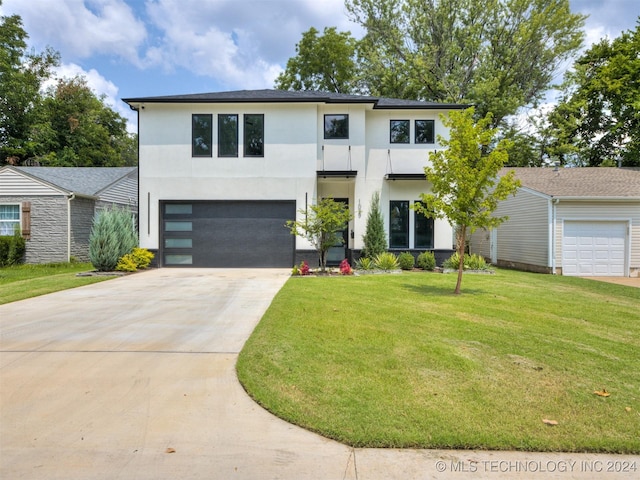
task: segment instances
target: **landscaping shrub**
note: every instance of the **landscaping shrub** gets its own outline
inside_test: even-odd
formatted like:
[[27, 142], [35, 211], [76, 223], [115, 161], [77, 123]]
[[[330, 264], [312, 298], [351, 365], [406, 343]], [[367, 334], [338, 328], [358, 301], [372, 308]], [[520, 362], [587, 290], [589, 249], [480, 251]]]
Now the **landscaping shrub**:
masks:
[[310, 269], [308, 264], [306, 261], [302, 261], [299, 265], [294, 265], [293, 269], [292, 270], [292, 275], [300, 275], [304, 276], [309, 274], [310, 273]]
[[99, 212], [95, 217], [89, 240], [89, 258], [94, 267], [99, 271], [109, 271], [114, 270], [123, 256], [131, 252], [137, 244], [137, 233], [134, 226], [133, 217], [129, 210], [116, 207], [112, 207]]
[[342, 275], [350, 275], [354, 272], [353, 271], [347, 259], [345, 258], [340, 264], [340, 271]]
[[415, 259], [413, 255], [409, 252], [402, 252], [398, 257], [398, 261], [399, 265], [402, 270], [412, 270], [415, 264]]
[[417, 258], [418, 267], [422, 269], [431, 271], [435, 269], [436, 264], [435, 253], [428, 251], [426, 251], [419, 254]]
[[0, 267], [21, 264], [24, 260], [24, 256], [26, 249], [26, 243], [17, 227], [14, 234], [10, 236], [0, 236]]
[[115, 270], [119, 271], [132, 272], [142, 269], [147, 269], [154, 257], [153, 253], [143, 248], [135, 247], [130, 253], [126, 254], [120, 258], [116, 266]]
[[395, 270], [399, 268], [399, 264], [398, 259], [396, 255], [390, 252], [384, 252], [377, 255], [374, 259], [374, 263], [375, 267], [384, 270]]
[[357, 269], [364, 270], [373, 270], [375, 267], [373, 259], [368, 257], [361, 257], [361, 258], [357, 260], [355, 264]]
[[[464, 264], [463, 268], [466, 270], [486, 270], [490, 267], [486, 263], [485, 259], [481, 256], [476, 254], [465, 254], [464, 259]], [[456, 252], [443, 262], [443, 267], [447, 269], [452, 269], [457, 270], [459, 267], [459, 254]]]

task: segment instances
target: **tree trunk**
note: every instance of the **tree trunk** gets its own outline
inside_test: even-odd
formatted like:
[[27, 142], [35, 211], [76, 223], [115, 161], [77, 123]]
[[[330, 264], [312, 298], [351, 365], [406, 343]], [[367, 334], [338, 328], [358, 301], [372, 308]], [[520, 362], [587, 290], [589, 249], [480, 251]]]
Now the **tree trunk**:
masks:
[[457, 251], [459, 255], [458, 275], [455, 289], [454, 294], [459, 295], [461, 292], [461, 286], [464, 267], [464, 261], [466, 238], [466, 225], [458, 226], [457, 233]]

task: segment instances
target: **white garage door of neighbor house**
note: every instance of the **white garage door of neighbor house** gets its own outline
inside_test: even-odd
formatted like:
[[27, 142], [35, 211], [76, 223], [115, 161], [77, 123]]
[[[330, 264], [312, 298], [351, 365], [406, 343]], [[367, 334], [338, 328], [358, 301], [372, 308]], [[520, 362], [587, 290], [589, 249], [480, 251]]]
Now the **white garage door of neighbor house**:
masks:
[[626, 250], [626, 236], [627, 226], [625, 222], [593, 222], [565, 221], [564, 226], [562, 260], [562, 275], [583, 276], [626, 276], [625, 268]]

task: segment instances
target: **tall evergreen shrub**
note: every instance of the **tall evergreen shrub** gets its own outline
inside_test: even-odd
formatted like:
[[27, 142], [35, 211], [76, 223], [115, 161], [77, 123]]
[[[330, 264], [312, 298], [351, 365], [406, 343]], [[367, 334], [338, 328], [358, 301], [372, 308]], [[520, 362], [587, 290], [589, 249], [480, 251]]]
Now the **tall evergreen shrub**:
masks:
[[99, 271], [111, 271], [115, 269], [120, 258], [131, 251], [138, 243], [137, 233], [135, 229], [133, 216], [129, 210], [117, 207], [110, 207], [96, 214], [89, 241], [89, 258], [94, 267]]
[[363, 236], [364, 248], [362, 254], [363, 257], [373, 258], [387, 250], [387, 244], [386, 233], [384, 227], [384, 220], [380, 208], [380, 199], [379, 192], [375, 192], [372, 196], [371, 205], [367, 219], [366, 230]]

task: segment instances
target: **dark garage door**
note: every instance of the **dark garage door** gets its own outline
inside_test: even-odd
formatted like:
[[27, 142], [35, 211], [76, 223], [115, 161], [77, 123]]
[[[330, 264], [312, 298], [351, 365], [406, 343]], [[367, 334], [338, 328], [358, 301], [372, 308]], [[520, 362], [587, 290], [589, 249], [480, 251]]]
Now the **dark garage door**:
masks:
[[286, 221], [295, 218], [295, 201], [215, 201], [207, 202], [163, 201], [161, 205], [162, 218], [161, 233], [161, 245], [163, 265], [167, 266], [200, 267], [292, 267], [294, 260], [295, 238], [285, 226]]

